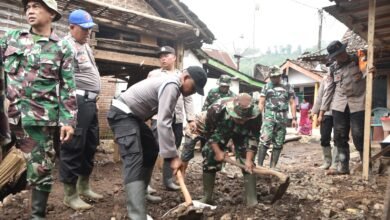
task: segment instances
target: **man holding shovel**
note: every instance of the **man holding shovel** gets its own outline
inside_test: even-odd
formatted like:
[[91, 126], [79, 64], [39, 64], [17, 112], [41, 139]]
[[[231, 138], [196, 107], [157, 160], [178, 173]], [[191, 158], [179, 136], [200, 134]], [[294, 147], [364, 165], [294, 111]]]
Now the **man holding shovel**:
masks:
[[[148, 78], [132, 86], [124, 92], [116, 99], [113, 100], [107, 116], [109, 124], [114, 134], [116, 143], [118, 143], [123, 163], [123, 175], [126, 194], [128, 215], [130, 219], [141, 220], [147, 220], [145, 204], [145, 192], [151, 178], [154, 165], [158, 154], [162, 156], [165, 161], [169, 162], [174, 174], [177, 170], [182, 168], [182, 163], [178, 156], [172, 125], [175, 108], [180, 95], [187, 96], [194, 94], [196, 92], [203, 96], [204, 92], [203, 89], [207, 81], [207, 75], [201, 67], [192, 66], [184, 70], [180, 76]], [[158, 135], [158, 145], [154, 138], [151, 130], [144, 122], [157, 113], [158, 109], [157, 127]]]
[[251, 96], [246, 93], [241, 93], [233, 99], [229, 98], [224, 98], [219, 100], [210, 107], [207, 113], [206, 126], [205, 131], [208, 142], [202, 150], [203, 160], [203, 177], [204, 197], [199, 201], [208, 204], [212, 203], [212, 198], [216, 174], [216, 172], [221, 170], [222, 162], [225, 158], [226, 146], [229, 140], [232, 139], [235, 146], [236, 158], [241, 164], [245, 164], [244, 177], [245, 199], [247, 206], [252, 206], [257, 204], [256, 184], [256, 177], [252, 174], [252, 170], [255, 166], [254, 161], [255, 155], [257, 151], [257, 147], [261, 122], [261, 116], [257, 106], [253, 104]]

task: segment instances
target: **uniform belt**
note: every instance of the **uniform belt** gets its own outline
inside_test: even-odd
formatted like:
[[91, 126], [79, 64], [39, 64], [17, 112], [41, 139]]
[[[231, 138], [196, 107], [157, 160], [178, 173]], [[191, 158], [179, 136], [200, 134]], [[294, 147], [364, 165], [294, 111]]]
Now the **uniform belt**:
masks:
[[77, 95], [80, 95], [88, 99], [95, 100], [97, 98], [98, 94], [98, 93], [93, 92], [84, 90], [81, 90], [77, 89], [76, 92]]
[[112, 102], [112, 106], [113, 106], [119, 109], [125, 113], [128, 114], [132, 113], [132, 112], [128, 106], [124, 103], [121, 101], [117, 99], [113, 99]]

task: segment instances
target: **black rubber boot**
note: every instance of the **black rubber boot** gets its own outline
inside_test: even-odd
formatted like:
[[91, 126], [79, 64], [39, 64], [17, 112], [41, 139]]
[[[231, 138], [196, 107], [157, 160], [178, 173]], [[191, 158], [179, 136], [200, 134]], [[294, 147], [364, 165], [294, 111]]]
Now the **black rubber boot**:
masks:
[[34, 189], [32, 189], [31, 205], [32, 207], [31, 219], [34, 220], [41, 220], [45, 219], [46, 213], [46, 209], [49, 193], [47, 192], [41, 191]]
[[267, 154], [267, 150], [269, 149], [263, 146], [260, 146], [258, 150], [258, 164], [259, 166], [263, 166], [264, 161]]

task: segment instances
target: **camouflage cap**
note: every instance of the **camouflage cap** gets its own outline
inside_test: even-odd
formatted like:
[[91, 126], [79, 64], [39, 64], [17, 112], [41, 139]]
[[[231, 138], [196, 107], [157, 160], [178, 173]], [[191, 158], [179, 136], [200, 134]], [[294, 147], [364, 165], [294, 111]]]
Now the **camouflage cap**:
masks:
[[275, 65], [271, 67], [270, 73], [270, 77], [274, 77], [281, 76], [282, 74], [282, 73], [279, 67]]
[[[39, 0], [41, 1], [50, 9], [54, 11], [56, 14], [55, 19], [54, 17], [53, 22], [60, 20], [60, 19], [62, 16], [59, 11], [58, 8], [57, 2], [54, 0]], [[29, 1], [30, 0], [22, 0], [23, 6], [25, 10], [26, 8], [26, 6]]]
[[260, 113], [259, 109], [258, 108], [252, 101], [252, 97], [247, 93], [240, 93], [240, 94], [236, 96], [233, 100], [228, 102], [226, 105], [226, 109], [228, 114], [232, 117], [239, 119], [252, 119], [257, 117]]
[[227, 75], [221, 75], [217, 83], [220, 86], [230, 86], [231, 84], [231, 77]]

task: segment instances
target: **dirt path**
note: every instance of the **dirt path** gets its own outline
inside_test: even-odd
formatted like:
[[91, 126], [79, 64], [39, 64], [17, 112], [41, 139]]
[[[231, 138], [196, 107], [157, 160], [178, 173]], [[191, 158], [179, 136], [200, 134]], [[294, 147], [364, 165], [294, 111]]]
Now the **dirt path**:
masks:
[[[360, 175], [340, 176], [335, 177], [327, 176], [318, 167], [321, 163], [321, 151], [317, 140], [313, 139], [309, 143], [293, 142], [286, 144], [280, 160], [280, 170], [289, 174], [291, 178], [291, 184], [284, 198], [271, 206], [269, 203], [276, 188], [276, 180], [269, 177], [258, 178], [258, 192], [259, 204], [253, 208], [246, 208], [243, 204], [242, 194], [243, 192], [241, 171], [228, 165], [227, 170], [229, 175], [218, 173], [215, 194], [215, 202], [218, 207], [215, 213], [206, 219], [266, 219], [270, 220], [289, 219], [381, 219], [383, 206], [383, 197], [385, 190], [387, 177], [375, 174], [376, 166], [374, 165], [374, 174], [369, 182], [362, 182]], [[102, 201], [92, 203], [94, 207], [91, 211], [75, 212], [62, 204], [63, 194], [62, 186], [57, 179], [49, 199], [47, 219], [98, 219], [126, 219], [125, 200], [121, 176], [121, 164], [112, 162], [112, 154], [97, 153], [97, 162], [92, 178], [92, 184], [97, 191], [103, 193], [105, 197]], [[179, 192], [173, 192], [165, 191], [161, 185], [161, 176], [160, 171], [156, 169], [152, 185], [159, 190], [158, 195], [163, 196], [163, 202], [159, 204], [148, 204], [148, 211], [156, 220], [171, 208], [183, 202], [183, 198]], [[29, 205], [29, 191], [8, 197], [0, 209], [0, 219], [28, 219]], [[202, 181], [201, 156], [197, 153], [196, 158], [191, 162], [186, 180], [189, 190], [194, 199], [200, 198], [202, 194]], [[353, 152], [351, 165], [356, 163], [356, 156]]]

